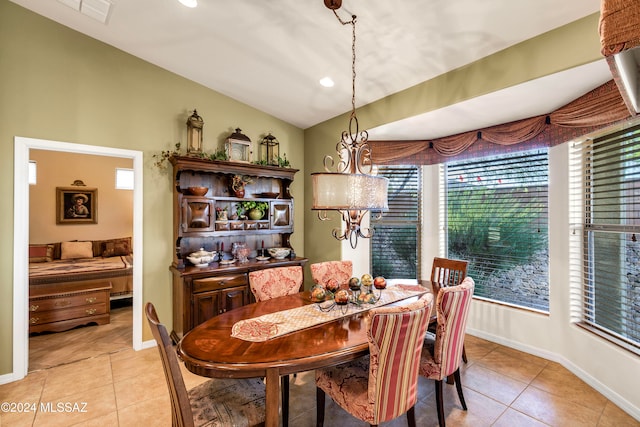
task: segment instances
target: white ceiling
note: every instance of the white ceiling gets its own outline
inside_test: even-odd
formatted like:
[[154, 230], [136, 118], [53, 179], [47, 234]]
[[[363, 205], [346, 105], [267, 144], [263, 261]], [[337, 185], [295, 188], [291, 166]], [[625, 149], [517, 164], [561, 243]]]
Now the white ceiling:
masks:
[[[11, 0], [15, 3], [62, 24], [302, 128], [306, 128], [351, 110], [351, 27], [341, 25], [321, 0], [198, 0], [198, 8], [186, 8], [176, 0], [114, 0], [105, 25], [56, 0]], [[394, 2], [377, 0], [345, 0], [339, 12], [345, 21], [352, 12], [357, 15], [357, 64], [356, 105], [361, 106], [598, 11], [601, 0], [403, 0]], [[595, 63], [417, 117], [370, 130], [371, 139], [425, 139], [492, 125], [551, 111], [610, 79], [611, 75], [603, 59]], [[330, 75], [337, 84], [330, 89], [319, 86], [319, 79]], [[461, 114], [465, 117], [463, 126], [459, 126]]]

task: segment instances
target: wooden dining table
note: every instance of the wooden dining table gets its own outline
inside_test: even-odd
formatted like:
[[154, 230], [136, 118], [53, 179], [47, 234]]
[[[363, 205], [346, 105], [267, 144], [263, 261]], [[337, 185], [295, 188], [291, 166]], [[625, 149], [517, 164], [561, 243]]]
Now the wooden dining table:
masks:
[[[343, 363], [363, 356], [369, 353], [366, 327], [363, 318], [368, 315], [368, 311], [352, 314], [324, 323], [260, 342], [252, 342], [232, 337], [232, 328], [236, 322], [315, 303], [311, 300], [310, 292], [306, 291], [292, 295], [255, 303], [240, 307], [212, 318], [197, 326], [184, 335], [176, 348], [188, 371], [201, 376], [215, 378], [266, 378], [266, 427], [277, 427], [280, 422], [281, 376], [307, 371]], [[430, 291], [430, 282], [423, 281], [420, 283]], [[418, 296], [413, 296], [393, 304], [403, 303]]]

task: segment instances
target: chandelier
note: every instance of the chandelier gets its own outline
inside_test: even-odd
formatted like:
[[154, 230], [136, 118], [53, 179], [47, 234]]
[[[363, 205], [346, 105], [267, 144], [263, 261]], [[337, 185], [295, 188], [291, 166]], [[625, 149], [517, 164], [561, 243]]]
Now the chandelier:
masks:
[[[337, 144], [338, 162], [328, 155], [324, 159], [324, 172], [312, 173], [313, 197], [312, 210], [317, 210], [319, 220], [328, 220], [327, 211], [338, 211], [346, 225], [344, 229], [336, 228], [331, 232], [337, 240], [349, 240], [351, 247], [355, 249], [359, 238], [372, 238], [373, 228], [361, 226], [361, 221], [371, 209], [379, 215], [388, 209], [387, 200], [388, 179], [376, 176], [371, 158], [371, 149], [368, 143], [368, 134], [366, 130], [360, 131], [355, 106], [355, 69], [356, 53], [355, 49], [356, 35], [355, 28], [356, 16], [352, 14], [351, 21], [343, 21], [335, 11], [341, 6], [341, 0], [324, 0], [325, 7], [331, 9], [341, 25], [352, 25], [352, 107], [347, 131], [343, 131], [340, 140]], [[335, 172], [330, 171], [335, 165]]]

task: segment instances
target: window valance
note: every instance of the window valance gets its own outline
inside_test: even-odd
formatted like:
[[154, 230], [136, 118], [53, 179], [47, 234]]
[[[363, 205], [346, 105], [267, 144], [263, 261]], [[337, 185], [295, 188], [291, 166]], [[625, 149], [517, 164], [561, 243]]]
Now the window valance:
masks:
[[640, 45], [640, 10], [640, 2], [627, 0], [601, 0], [601, 13], [599, 23], [599, 29], [601, 45], [601, 53], [605, 56], [609, 56], [634, 47]]
[[431, 140], [399, 141], [369, 141], [372, 149], [374, 163], [383, 164], [433, 164], [442, 162], [453, 156], [457, 156], [467, 151], [481, 151], [485, 154], [493, 154], [506, 151], [494, 145], [507, 146], [522, 144], [533, 146], [550, 146], [562, 143], [610, 124], [631, 117], [613, 79], [568, 104], [548, 114]]

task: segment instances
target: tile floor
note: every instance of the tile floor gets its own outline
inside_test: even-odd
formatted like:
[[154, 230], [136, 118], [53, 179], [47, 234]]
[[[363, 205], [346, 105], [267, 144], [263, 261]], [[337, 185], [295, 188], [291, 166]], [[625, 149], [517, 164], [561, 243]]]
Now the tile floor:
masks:
[[[445, 411], [447, 426], [500, 427], [529, 426], [640, 426], [638, 422], [568, 371], [558, 364], [468, 335], [465, 343], [470, 362], [462, 367], [462, 380], [468, 411], [461, 409], [454, 386], [445, 385]], [[153, 348], [137, 352], [118, 344], [113, 348], [104, 347], [102, 354], [83, 353], [77, 349], [71, 353], [82, 360], [32, 371], [24, 380], [0, 386], [0, 402], [17, 402], [56, 407], [58, 402], [69, 403], [73, 412], [0, 413], [0, 426], [171, 426], [170, 405], [164, 376], [157, 349]], [[302, 373], [291, 379], [290, 426], [302, 427], [315, 425], [315, 391], [312, 373]], [[421, 379], [419, 383], [420, 398], [416, 408], [418, 426], [437, 426], [433, 381]], [[325, 426], [362, 426], [366, 425], [353, 418], [327, 398]], [[187, 387], [191, 388], [205, 380], [183, 370]], [[94, 327], [85, 328], [87, 334], [98, 342], [109, 343]], [[406, 418], [402, 417], [382, 426], [406, 426]], [[43, 356], [32, 358], [40, 367], [48, 364]], [[76, 331], [69, 331], [68, 335], [78, 335]], [[53, 351], [55, 357], [60, 357], [59, 351]], [[115, 340], [124, 339], [116, 334]]]

